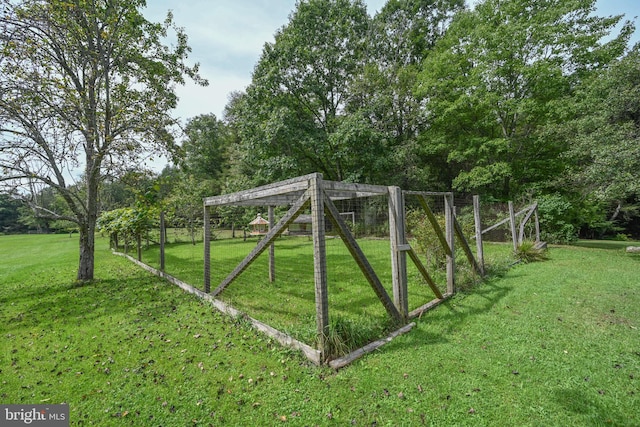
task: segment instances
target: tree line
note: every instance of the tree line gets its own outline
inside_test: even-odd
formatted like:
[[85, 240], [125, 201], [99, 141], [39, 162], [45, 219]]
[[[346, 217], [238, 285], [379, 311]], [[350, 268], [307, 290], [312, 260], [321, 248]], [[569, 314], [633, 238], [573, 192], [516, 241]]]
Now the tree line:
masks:
[[[628, 42], [636, 27], [622, 16], [596, 17], [594, 0], [483, 0], [471, 8], [462, 0], [390, 0], [372, 17], [361, 0], [299, 0], [285, 25], [275, 31], [274, 40], [265, 44], [246, 91], [231, 93], [222, 118], [209, 114], [188, 119], [181, 136], [175, 134], [176, 122], [168, 113], [176, 102], [174, 87], [187, 77], [205, 85], [196, 65], [187, 65], [188, 36], [168, 18], [162, 25], [146, 21], [141, 12], [144, 1], [96, 0], [0, 0], [0, 164], [5, 192], [0, 199], [0, 212], [15, 212], [17, 195], [30, 200], [32, 209], [18, 215], [22, 224], [42, 220], [76, 223], [87, 249], [99, 212], [149, 202], [173, 206], [186, 218], [201, 207], [200, 198], [319, 171], [328, 179], [398, 186], [414, 190], [453, 190], [463, 195], [480, 194], [488, 201], [539, 201], [541, 213], [551, 219], [546, 239], [565, 242], [581, 235], [590, 237], [639, 235], [640, 97], [640, 48]], [[139, 160], [159, 149], [174, 160], [159, 174], [144, 173]], [[169, 30], [176, 34], [177, 45], [169, 48], [162, 43]], [[82, 177], [70, 183], [66, 171], [83, 167]], [[14, 215], [3, 222], [19, 223]], [[93, 277], [85, 270], [78, 279]]]

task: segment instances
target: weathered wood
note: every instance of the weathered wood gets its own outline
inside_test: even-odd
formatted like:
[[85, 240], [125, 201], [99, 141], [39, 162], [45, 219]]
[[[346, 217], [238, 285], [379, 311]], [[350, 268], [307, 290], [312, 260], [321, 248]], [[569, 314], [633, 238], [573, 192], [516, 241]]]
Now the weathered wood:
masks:
[[339, 214], [339, 212], [331, 200], [325, 195], [325, 208], [331, 221], [336, 227], [340, 236], [365, 277], [372, 287], [378, 298], [381, 301], [387, 312], [395, 321], [402, 322], [403, 318], [384, 288], [380, 280], [370, 264], [344, 221]]
[[534, 212], [535, 227], [536, 237], [536, 242], [540, 241], [540, 226], [538, 213], [538, 209], [537, 206]]
[[424, 313], [436, 307], [450, 298], [453, 295], [449, 293], [445, 293], [441, 299], [435, 299], [420, 307], [414, 310], [409, 313], [409, 318], [412, 319], [417, 317], [421, 317]]
[[[322, 174], [315, 173], [250, 189], [223, 195], [208, 197], [204, 199], [205, 206], [233, 205], [242, 206], [274, 206], [294, 203], [308, 187], [310, 180], [315, 179]], [[365, 197], [387, 194], [387, 188], [382, 186], [354, 183], [347, 183], [331, 181], [323, 181], [323, 188], [332, 200]]]
[[325, 203], [322, 186], [323, 182], [321, 174], [311, 179], [308, 191], [311, 205], [311, 211], [313, 235], [312, 235], [314, 247], [314, 272], [315, 294], [317, 337], [318, 349], [320, 352], [322, 361], [326, 358], [330, 350], [330, 345], [328, 340], [329, 334], [328, 285], [326, 258], [324, 208]]
[[530, 219], [533, 214], [537, 209], [537, 203], [535, 203], [529, 207], [529, 210], [523, 219], [521, 220], [519, 228], [519, 232], [518, 243], [521, 244], [524, 240], [524, 231], [526, 224]]
[[306, 191], [292, 206], [285, 216], [280, 220], [276, 226], [272, 229], [258, 242], [256, 246], [245, 258], [220, 284], [212, 293], [213, 296], [217, 296], [251, 264], [284, 230], [309, 203], [309, 197]]
[[483, 275], [482, 269], [479, 266], [475, 258], [465, 237], [462, 229], [456, 217], [453, 218], [454, 223], [455, 233], [469, 262], [473, 267], [476, 272], [481, 276]]
[[[299, 199], [302, 194], [306, 191], [309, 185], [309, 180], [318, 176], [319, 174], [315, 173], [257, 187], [251, 189], [223, 195], [204, 198], [204, 206], [235, 205], [241, 206], [246, 205], [260, 205], [265, 206], [272, 205], [289, 204]], [[280, 197], [281, 203], [274, 203], [272, 198], [277, 198]]]
[[210, 292], [211, 274], [210, 275], [211, 269], [211, 258], [210, 254], [211, 244], [211, 234], [210, 213], [210, 209], [208, 206], [204, 206], [204, 235], [203, 239], [204, 251], [204, 292], [208, 293]]
[[516, 231], [516, 227], [514, 210], [514, 206], [512, 201], [508, 201], [509, 212], [510, 228], [512, 237], [513, 247], [514, 253], [517, 252], [518, 245]]
[[482, 233], [481, 215], [480, 208], [480, 199], [479, 195], [473, 195], [474, 218], [476, 247], [477, 261], [481, 271], [481, 276], [484, 276], [485, 267], [484, 260], [484, 255]]
[[160, 270], [165, 272], [165, 251], [166, 233], [165, 216], [165, 212], [161, 210], [160, 215]]
[[[500, 226], [510, 221], [511, 220], [510, 216], [494, 224], [493, 225], [482, 230], [482, 234], [484, 234], [495, 229]], [[529, 207], [527, 207], [519, 211], [514, 214], [514, 218], [519, 216], [523, 214], [529, 210]]]
[[125, 257], [147, 271], [157, 276], [162, 278], [188, 292], [212, 304], [218, 311], [236, 318], [242, 318], [250, 322], [252, 326], [269, 337], [278, 341], [281, 345], [301, 351], [306, 357], [316, 365], [320, 365], [322, 362], [319, 351], [308, 345], [299, 341], [292, 337], [264, 323], [252, 318], [244, 313], [204, 292], [166, 273], [156, 269], [126, 254], [115, 252], [113, 254]]
[[325, 194], [329, 195], [332, 200], [349, 196], [348, 198], [354, 198], [376, 196], [388, 194], [388, 187], [384, 186], [358, 183], [350, 183], [334, 181], [329, 181], [325, 180], [323, 183], [323, 187]]
[[441, 228], [439, 224], [437, 219], [430, 208], [425, 198], [422, 194], [418, 194], [418, 200], [420, 204], [426, 213], [427, 217], [431, 224], [433, 229], [437, 236], [446, 255], [452, 256], [451, 249], [447, 241], [445, 234]]
[[374, 351], [384, 345], [390, 342], [395, 338], [410, 331], [416, 324], [414, 323], [410, 323], [391, 333], [387, 337], [373, 342], [342, 357], [334, 359], [329, 362], [330, 367], [337, 370], [349, 364], [363, 356]]
[[[269, 248], [269, 280], [272, 284], [275, 280], [275, 244], [272, 243]], [[269, 229], [274, 228], [275, 224], [275, 215], [273, 206], [268, 206], [268, 215]]]
[[454, 216], [455, 208], [453, 202], [453, 194], [449, 194], [444, 197], [445, 205], [445, 232], [447, 239], [447, 243], [451, 253], [446, 255], [447, 288], [447, 293], [455, 293], [455, 235], [454, 224], [455, 214]]
[[402, 190], [398, 187], [389, 187], [389, 197], [388, 201], [391, 259], [393, 289], [394, 301], [396, 308], [405, 320], [408, 314], [408, 296], [406, 258], [406, 252], [400, 249], [406, 246], [405, 237], [405, 215], [404, 202]]
[[548, 247], [547, 242], [539, 241], [537, 241], [534, 245], [534, 249], [537, 250], [546, 250]]
[[439, 299], [443, 298], [442, 294], [425, 267], [423, 265], [415, 251], [411, 247], [408, 254], [420, 273], [434, 293]]
[[404, 194], [408, 195], [429, 196], [446, 196], [452, 193], [450, 192], [440, 192], [420, 191], [416, 191], [406, 190], [405, 189]]
[[626, 252], [629, 253], [640, 253], [640, 247], [633, 246], [629, 246], [627, 247], [626, 248]]

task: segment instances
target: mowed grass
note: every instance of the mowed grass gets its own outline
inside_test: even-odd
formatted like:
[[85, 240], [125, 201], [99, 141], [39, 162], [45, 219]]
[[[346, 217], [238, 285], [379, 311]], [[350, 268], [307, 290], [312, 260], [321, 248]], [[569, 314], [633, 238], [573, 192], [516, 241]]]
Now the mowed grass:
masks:
[[140, 270], [123, 258], [111, 255], [104, 240], [98, 240], [96, 281], [82, 286], [74, 283], [78, 252], [76, 238], [53, 236], [0, 236], [0, 403], [70, 403], [71, 425], [191, 426], [196, 425], [414, 425], [525, 426], [640, 425], [640, 257], [617, 250], [553, 247], [547, 262], [517, 265], [500, 276], [476, 286], [420, 318], [415, 329], [339, 372], [315, 367], [296, 353], [284, 350], [240, 321], [219, 315], [204, 302]]
[[[292, 335], [312, 345], [316, 345], [314, 265], [313, 260], [314, 248], [310, 237], [282, 237], [275, 241], [275, 279], [272, 283], [269, 279], [268, 255], [266, 251], [220, 294], [219, 298], [252, 316]], [[331, 238], [326, 240], [326, 248], [329, 304], [332, 317], [348, 323], [362, 335], [361, 341], [357, 347], [381, 337], [386, 329], [393, 327], [383, 306], [341, 239]], [[166, 272], [203, 290], [203, 244], [178, 243], [168, 245], [166, 252]], [[212, 242], [211, 286], [214, 290], [257, 244], [256, 237], [245, 241], [241, 239], [225, 239]], [[359, 245], [392, 299], [390, 248], [388, 240], [374, 239], [359, 239]], [[410, 270], [413, 309], [435, 298], [433, 293], [415, 271]], [[156, 245], [143, 252], [143, 261], [155, 267], [159, 267], [159, 249]], [[442, 290], [446, 289], [446, 280], [441, 280]]]

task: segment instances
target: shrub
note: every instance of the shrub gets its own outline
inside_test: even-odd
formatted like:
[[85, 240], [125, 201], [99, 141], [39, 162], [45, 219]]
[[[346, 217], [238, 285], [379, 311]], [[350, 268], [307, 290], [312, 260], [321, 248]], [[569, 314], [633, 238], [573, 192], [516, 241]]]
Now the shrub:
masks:
[[528, 240], [526, 240], [518, 246], [515, 254], [516, 258], [521, 261], [526, 263], [547, 260], [547, 252], [546, 248], [536, 246], [535, 242]]

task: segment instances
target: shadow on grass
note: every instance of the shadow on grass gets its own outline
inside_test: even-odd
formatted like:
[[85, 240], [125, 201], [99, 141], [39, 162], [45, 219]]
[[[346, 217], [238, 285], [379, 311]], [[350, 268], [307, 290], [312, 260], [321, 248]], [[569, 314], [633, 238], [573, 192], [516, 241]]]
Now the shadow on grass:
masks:
[[568, 411], [579, 415], [585, 418], [589, 425], [617, 425], [615, 426], [629, 425], [629, 419], [624, 414], [616, 412], [611, 408], [605, 407], [595, 400], [596, 396], [588, 394], [583, 391], [574, 389], [557, 389], [553, 392], [556, 401]]
[[[174, 308], [177, 302], [171, 303], [164, 294], [173, 290], [168, 284], [160, 283], [151, 277], [141, 273], [126, 280], [116, 279], [98, 280], [79, 284], [71, 283], [51, 285], [46, 288], [25, 288], [19, 294], [14, 293], [10, 297], [0, 299], [0, 304], [11, 303], [13, 310], [4, 312], [7, 316], [3, 329], [4, 332], [16, 333], [24, 329], [57, 325], [81, 325], [85, 323], [92, 323], [103, 317], [116, 317], [125, 313], [130, 316], [148, 316], [148, 312], [152, 312], [155, 316], [162, 316]], [[140, 292], [127, 292], [132, 287], [140, 287]]]
[[[401, 343], [392, 342], [385, 347], [385, 351], [405, 351], [408, 347], [421, 348], [430, 345], [448, 343], [450, 334], [460, 329], [475, 317], [490, 311], [504, 298], [512, 291], [513, 287], [505, 285], [496, 276], [482, 283], [477, 285], [471, 290], [465, 293], [460, 293], [443, 303], [433, 311], [429, 312], [414, 320], [418, 327], [412, 330]], [[428, 331], [428, 323], [436, 323], [442, 326], [439, 332]], [[473, 303], [466, 303], [467, 299], [475, 297]]]

